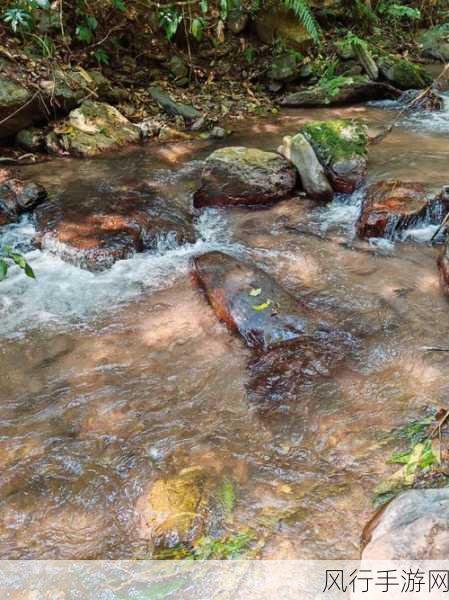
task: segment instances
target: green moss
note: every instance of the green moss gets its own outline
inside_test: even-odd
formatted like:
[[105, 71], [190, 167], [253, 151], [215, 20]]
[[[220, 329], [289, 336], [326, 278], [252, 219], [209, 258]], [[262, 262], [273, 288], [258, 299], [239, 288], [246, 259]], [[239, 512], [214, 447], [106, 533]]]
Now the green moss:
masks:
[[347, 160], [359, 156], [366, 156], [368, 139], [366, 126], [360, 120], [350, 120], [337, 119], [333, 120], [320, 122], [313, 122], [303, 127], [300, 131], [310, 142], [322, 164], [329, 165], [342, 160]]
[[411, 89], [418, 89], [426, 87], [432, 83], [432, 76], [421, 66], [402, 58], [397, 58], [391, 55], [384, 55], [379, 61], [379, 67], [382, 75], [394, 85], [404, 90]]

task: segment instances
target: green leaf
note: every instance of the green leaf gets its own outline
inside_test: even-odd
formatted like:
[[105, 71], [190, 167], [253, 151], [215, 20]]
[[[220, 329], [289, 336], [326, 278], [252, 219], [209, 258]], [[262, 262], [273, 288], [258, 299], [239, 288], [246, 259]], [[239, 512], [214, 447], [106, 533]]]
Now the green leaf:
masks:
[[262, 289], [260, 288], [256, 288], [258, 289], [252, 289], [249, 293], [250, 296], [255, 297], [259, 296], [262, 292]]
[[125, 12], [126, 10], [126, 5], [124, 1], [125, 0], [111, 0], [113, 7], [122, 12]]
[[8, 266], [7, 262], [3, 259], [0, 259], [0, 281], [3, 281], [7, 276]]
[[208, 4], [207, 0], [200, 0], [199, 4], [201, 12], [204, 14], [207, 13], [208, 9]]
[[235, 504], [235, 491], [234, 486], [231, 480], [225, 478], [221, 484], [220, 495], [221, 500], [224, 508], [227, 513], [231, 513], [233, 511]]
[[284, 5], [294, 13], [300, 23], [307, 31], [314, 42], [318, 44], [321, 38], [321, 33], [320, 28], [314, 16], [307, 0], [282, 0]]
[[204, 29], [205, 23], [204, 19], [201, 17], [197, 17], [192, 21], [191, 26], [191, 32], [193, 36], [197, 41], [201, 41], [203, 38]]
[[27, 276], [34, 279], [36, 278], [33, 270], [29, 264], [30, 263], [26, 263], [24, 271]]
[[27, 263], [23, 256], [17, 253], [10, 253], [10, 257], [16, 265], [25, 270]]
[[253, 310], [260, 312], [265, 310], [271, 306], [271, 300], [269, 299], [268, 298], [265, 302], [257, 305], [252, 305]]

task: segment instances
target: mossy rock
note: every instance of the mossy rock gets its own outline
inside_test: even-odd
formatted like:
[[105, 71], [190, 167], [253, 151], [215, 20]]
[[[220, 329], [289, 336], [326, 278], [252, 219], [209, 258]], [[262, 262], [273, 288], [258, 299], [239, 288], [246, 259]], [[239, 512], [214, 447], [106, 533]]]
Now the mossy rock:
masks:
[[294, 13], [281, 5], [276, 4], [258, 12], [255, 21], [257, 35], [263, 43], [271, 45], [277, 38], [287, 47], [306, 52], [312, 48], [314, 44], [313, 40], [305, 27], [300, 24]]
[[[105, 103], [90, 101], [84, 101], [81, 106], [70, 113], [68, 121], [53, 132], [58, 135], [59, 145], [63, 150], [75, 156], [84, 157], [92, 157], [104, 152], [120, 148], [131, 143], [137, 143], [140, 139], [140, 129], [125, 118], [117, 109]], [[51, 140], [50, 152], [54, 147], [54, 135], [47, 139]]]
[[24, 129], [18, 132], [15, 138], [15, 144], [26, 150], [30, 152], [38, 152], [43, 150], [45, 146], [45, 133], [43, 130], [36, 127], [29, 127], [31, 128]]
[[418, 40], [423, 48], [423, 52], [425, 55], [439, 60], [445, 62], [449, 62], [449, 23], [445, 23], [445, 24], [425, 30], [419, 35]]
[[421, 89], [431, 85], [433, 79], [431, 75], [422, 67], [402, 58], [397, 58], [391, 55], [385, 55], [378, 60], [379, 70], [383, 77], [396, 87], [402, 90], [415, 89]]
[[284, 82], [292, 81], [299, 76], [301, 61], [301, 55], [297, 56], [293, 54], [287, 53], [273, 58], [271, 65], [268, 71], [267, 75], [270, 80]]
[[204, 535], [216, 534], [221, 531], [224, 520], [234, 507], [235, 495], [233, 484], [227, 479], [223, 479], [199, 466], [195, 466], [181, 470], [176, 476], [156, 480], [147, 493], [140, 498], [137, 504], [137, 511], [140, 515], [140, 534], [142, 538], [150, 539], [157, 548], [172, 548], [180, 544], [191, 546]]
[[30, 91], [21, 84], [8, 76], [0, 75], [0, 122], [0, 139], [12, 136], [22, 129], [30, 125], [33, 121], [38, 120], [42, 116], [37, 102], [31, 102], [32, 98]]
[[62, 70], [64, 69], [56, 69], [54, 75], [54, 80], [42, 82], [41, 86], [44, 92], [48, 97], [50, 103], [54, 105], [56, 110], [66, 113], [78, 106], [83, 99], [95, 93], [97, 97], [109, 100], [112, 94], [112, 88], [108, 79], [104, 77], [100, 71], [90, 70], [89, 71], [74, 69]]
[[348, 120], [340, 119], [310, 123], [302, 127], [300, 131], [313, 147], [318, 159], [325, 169], [335, 191], [346, 193], [351, 193], [361, 184], [366, 175], [367, 149], [368, 140], [367, 127], [362, 121], [355, 119]]

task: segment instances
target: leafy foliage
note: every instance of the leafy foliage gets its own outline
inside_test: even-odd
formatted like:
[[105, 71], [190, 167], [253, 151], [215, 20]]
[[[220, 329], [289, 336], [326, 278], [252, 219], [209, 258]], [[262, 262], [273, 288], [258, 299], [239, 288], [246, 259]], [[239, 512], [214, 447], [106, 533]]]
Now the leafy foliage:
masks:
[[320, 28], [314, 16], [307, 0], [283, 0], [284, 5], [291, 10], [296, 16], [298, 20], [304, 27], [315, 42], [319, 44], [321, 37], [321, 33]]
[[16, 265], [24, 271], [27, 276], [34, 279], [35, 275], [31, 267], [24, 257], [20, 254], [14, 251], [9, 245], [5, 245], [0, 252], [0, 282], [6, 279], [11, 262]]

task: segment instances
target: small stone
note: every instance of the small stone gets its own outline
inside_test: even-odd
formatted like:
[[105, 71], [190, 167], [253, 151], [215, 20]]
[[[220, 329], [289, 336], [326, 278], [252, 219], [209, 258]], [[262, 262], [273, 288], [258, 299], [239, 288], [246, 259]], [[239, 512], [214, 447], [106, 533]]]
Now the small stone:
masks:
[[218, 139], [222, 139], [226, 137], [226, 132], [224, 128], [218, 126], [214, 126], [210, 133], [211, 137]]

